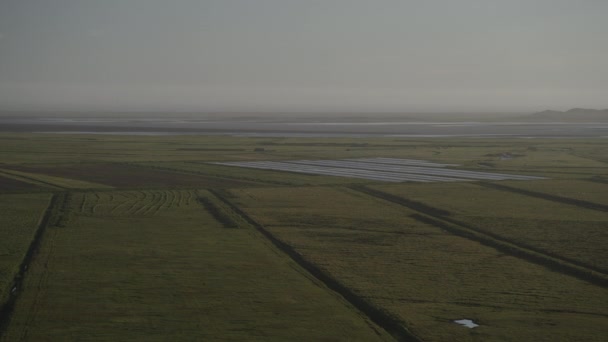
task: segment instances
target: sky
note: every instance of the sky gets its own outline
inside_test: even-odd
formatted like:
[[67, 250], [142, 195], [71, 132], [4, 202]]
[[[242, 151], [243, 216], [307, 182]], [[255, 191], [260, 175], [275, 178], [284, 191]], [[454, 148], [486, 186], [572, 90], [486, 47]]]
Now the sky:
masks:
[[608, 0], [223, 0], [0, 0], [0, 110], [143, 111], [264, 111], [451, 112], [566, 110], [573, 107], [608, 109]]

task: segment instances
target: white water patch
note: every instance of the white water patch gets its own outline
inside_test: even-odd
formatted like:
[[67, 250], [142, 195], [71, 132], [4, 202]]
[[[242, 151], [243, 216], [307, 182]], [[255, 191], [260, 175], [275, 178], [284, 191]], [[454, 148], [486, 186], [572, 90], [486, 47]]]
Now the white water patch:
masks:
[[454, 320], [453, 322], [464, 326], [471, 329], [480, 326], [471, 320], [467, 319], [462, 319], [460, 320]]
[[224, 162], [214, 162], [210, 164], [251, 168], [303, 173], [367, 179], [371, 180], [393, 182], [423, 182], [487, 180], [528, 180], [543, 179], [542, 177], [472, 171], [446, 168], [451, 164], [442, 164], [419, 160], [388, 158], [365, 158], [361, 159], [325, 160], [290, 160], [278, 162], [270, 161]]

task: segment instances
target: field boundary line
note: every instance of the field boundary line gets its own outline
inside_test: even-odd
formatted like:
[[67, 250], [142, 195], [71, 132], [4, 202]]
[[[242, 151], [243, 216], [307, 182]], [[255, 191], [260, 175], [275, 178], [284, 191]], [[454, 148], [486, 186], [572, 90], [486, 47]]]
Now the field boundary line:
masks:
[[599, 211], [604, 212], [608, 212], [608, 205], [605, 205], [597, 203], [581, 200], [555, 195], [534, 191], [516, 188], [500, 184], [481, 182], [479, 182], [478, 185], [489, 188], [502, 191], [506, 191], [519, 194], [537, 198], [559, 203], [563, 204], [576, 206], [581, 208]]
[[[90, 189], [97, 189], [101, 188], [114, 189], [113, 187], [106, 185], [73, 178], [68, 178], [37, 172], [33, 172], [1, 168], [0, 173], [20, 177], [30, 183], [33, 181], [38, 182], [46, 186], [50, 186], [64, 190], [76, 190], [81, 189], [85, 190]], [[78, 184], [70, 184], [70, 182], [75, 182]]]
[[10, 170], [0, 169], [0, 175], [20, 181], [27, 183], [57, 190], [65, 190], [65, 188], [55, 184], [31, 177], [26, 176], [12, 173]]
[[594, 177], [587, 179], [584, 180], [586, 181], [596, 183], [604, 184], [608, 184], [608, 179], [605, 179], [600, 176], [594, 176]]
[[0, 308], [0, 338], [4, 335], [6, 329], [10, 323], [11, 317], [19, 294], [21, 290], [26, 273], [33, 259], [40, 247], [43, 235], [50, 224], [53, 217], [60, 209], [65, 201], [67, 201], [67, 196], [64, 192], [63, 194], [52, 194], [47, 206], [39, 220], [37, 228], [31, 242], [14, 278], [10, 286], [10, 292], [7, 300]]
[[[408, 201], [402, 201], [403, 197], [387, 194], [381, 191], [363, 186], [352, 186], [351, 189], [367, 194], [370, 196], [403, 206], [416, 212], [409, 216], [418, 221], [435, 226], [452, 234], [478, 242], [502, 252], [540, 265], [557, 272], [569, 275], [588, 282], [605, 287], [608, 286], [608, 275], [602, 270], [586, 265], [577, 261], [553, 255], [550, 253], [526, 246], [497, 235], [478, 229], [467, 224], [447, 217], [426, 212], [407, 205]], [[394, 198], [398, 198], [398, 201], [393, 201]]]
[[366, 316], [373, 322], [386, 331], [398, 341], [420, 341], [422, 340], [408, 330], [405, 323], [395, 317], [385, 310], [374, 306], [363, 298], [355, 294], [352, 290], [341, 283], [329, 274], [323, 271], [312, 262], [306, 259], [290, 245], [284, 242], [278, 238], [223, 195], [217, 191], [211, 189], [207, 190], [224, 203], [246, 222], [252, 226], [265, 237], [277, 248], [284, 253], [305, 270], [322, 283], [329, 289], [341, 296], [347, 302]]
[[[214, 174], [211, 174], [199, 171], [193, 171], [161, 166], [153, 165], [145, 165], [140, 163], [146, 163], [145, 162], [133, 162], [135, 163], [124, 162], [114, 163], [120, 165], [125, 165], [134, 167], [147, 169], [160, 171], [175, 174], [179, 174], [199, 176], [203, 177], [214, 178], [219, 180], [232, 181], [238, 181], [242, 182], [255, 183], [254, 185], [264, 186], [271, 185], [278, 185], [273, 182], [259, 180], [247, 178], [222, 176]], [[208, 162], [186, 161], [180, 161], [188, 164], [202, 164], [213, 165]], [[283, 185], [292, 185], [287, 183]], [[189, 188], [183, 188], [186, 189], [191, 189]]]
[[[221, 224], [225, 228], [236, 229], [240, 228], [238, 224], [228, 215], [226, 214], [224, 209], [219, 206], [212, 200], [206, 196], [198, 195], [197, 202], [205, 208], [217, 222]], [[217, 198], [217, 195], [213, 194], [213, 196]], [[224, 204], [226, 203], [222, 201]]]

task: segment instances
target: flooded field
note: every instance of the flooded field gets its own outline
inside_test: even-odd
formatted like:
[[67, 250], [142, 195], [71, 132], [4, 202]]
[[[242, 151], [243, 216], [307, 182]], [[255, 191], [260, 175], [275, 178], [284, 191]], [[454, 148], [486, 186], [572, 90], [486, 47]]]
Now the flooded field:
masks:
[[278, 162], [266, 161], [244, 162], [223, 162], [214, 164], [249, 168], [275, 170], [291, 172], [358, 178], [389, 182], [445, 182], [475, 180], [533, 180], [544, 179], [543, 177], [527, 176], [470, 171], [443, 168], [452, 164], [446, 164], [434, 163], [422, 160], [387, 158], [367, 158], [365, 159], [335, 160], [301, 160]]

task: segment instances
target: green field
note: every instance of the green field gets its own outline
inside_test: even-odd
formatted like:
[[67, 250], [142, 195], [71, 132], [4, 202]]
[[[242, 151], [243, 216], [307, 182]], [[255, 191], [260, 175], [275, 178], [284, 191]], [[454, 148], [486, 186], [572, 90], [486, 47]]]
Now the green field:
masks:
[[48, 206], [51, 198], [50, 194], [28, 194], [6, 195], [0, 195], [0, 225], [1, 229], [0, 248], [0, 305], [7, 302], [12, 289], [15, 277], [19, 272], [20, 266], [25, 257], [38, 228], [44, 212]]
[[[540, 250], [546, 253], [575, 261], [585, 266], [599, 269], [608, 274], [608, 259], [598, 259], [597, 255], [608, 255], [608, 230], [607, 213], [552, 201], [482, 186], [477, 183], [461, 183], [437, 184], [432, 185], [404, 184], [388, 186], [384, 185], [374, 186], [377, 189], [448, 211], [450, 218], [467, 225], [515, 243]], [[533, 184], [537, 181], [521, 182]], [[600, 187], [608, 188], [608, 186], [596, 185]]]
[[[462, 138], [418, 139], [390, 138], [257, 138], [221, 136], [139, 136], [40, 134], [0, 134], [0, 314], [0, 341], [113, 341], [117, 340], [240, 341], [387, 341], [391, 340], [462, 341], [605, 341], [608, 335], [608, 169], [607, 139], [546, 139]], [[361, 158], [365, 157], [409, 158], [461, 165], [460, 169], [548, 177], [544, 180], [435, 183], [386, 183], [360, 179], [242, 168], [210, 164], [215, 161], [233, 161]], [[453, 322], [459, 319], [472, 319], [480, 326], [471, 330]]]
[[[464, 238], [452, 235], [435, 227], [417, 222], [410, 217], [414, 212], [399, 206], [389, 204], [343, 189], [313, 188], [299, 189], [295, 197], [289, 189], [259, 189], [233, 190], [234, 201], [270, 231], [360, 294], [377, 305], [388, 309], [400, 318], [417, 335], [426, 340], [532, 340], [542, 340], [548, 334], [555, 340], [602, 340], [606, 332], [605, 320], [608, 304], [608, 297], [604, 288], [545, 269], [541, 266], [518, 259]], [[483, 329], [468, 331], [449, 322], [461, 318], [472, 318], [484, 325]]]
[[170, 336], [172, 340], [292, 340], [297, 341], [351, 339], [384, 341], [388, 336], [376, 333], [369, 322], [345, 302], [328, 291], [318, 282], [298, 272], [298, 266], [278, 253], [251, 229], [242, 228], [232, 229], [224, 228], [197, 201], [198, 196], [210, 196], [203, 191], [169, 191], [77, 193], [70, 199], [68, 219], [64, 227], [50, 227], [44, 236], [43, 246], [30, 269], [24, 288], [4, 339], [10, 341], [23, 339], [35, 341], [48, 340], [166, 340]]

